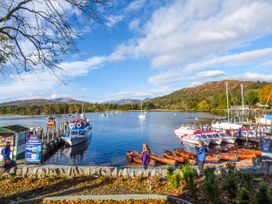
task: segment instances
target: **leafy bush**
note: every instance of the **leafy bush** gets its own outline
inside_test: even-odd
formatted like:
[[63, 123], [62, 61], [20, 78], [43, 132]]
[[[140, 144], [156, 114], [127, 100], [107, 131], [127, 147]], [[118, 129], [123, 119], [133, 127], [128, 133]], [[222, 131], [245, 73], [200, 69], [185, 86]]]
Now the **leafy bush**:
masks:
[[245, 173], [241, 173], [240, 176], [242, 182], [245, 187], [249, 190], [251, 190], [252, 184], [252, 175], [250, 173], [246, 172]]
[[227, 173], [224, 178], [223, 186], [224, 188], [228, 193], [231, 198], [236, 197], [236, 194], [238, 185], [237, 180], [238, 182], [238, 176], [235, 172], [235, 167], [236, 167], [235, 163], [230, 163], [230, 162], [226, 164], [227, 172]]
[[186, 164], [181, 167], [182, 174], [182, 178], [183, 184], [185, 188], [185, 189], [189, 190], [189, 191], [193, 198], [194, 197], [195, 197], [196, 192], [197, 188], [196, 190], [196, 185], [195, 180], [196, 176], [194, 167], [191, 166], [187, 164]]
[[205, 169], [204, 174], [204, 182], [205, 190], [209, 199], [210, 202], [212, 203], [216, 203], [218, 199], [219, 195], [219, 182], [214, 172], [215, 168], [213, 167], [211, 168], [209, 167]]
[[168, 181], [173, 188], [178, 189], [180, 187], [182, 180], [182, 178], [179, 172], [174, 173], [174, 169], [172, 167], [168, 167], [166, 171], [166, 176]]
[[169, 181], [170, 181], [172, 176], [174, 172], [174, 168], [170, 167], [169, 166], [166, 170], [166, 176], [168, 180]]
[[178, 189], [181, 185], [182, 178], [180, 174], [181, 173], [176, 172], [178, 173], [174, 173], [171, 177], [170, 182], [171, 186], [175, 188], [176, 189]]
[[238, 203], [241, 204], [246, 204], [250, 203], [250, 193], [249, 189], [245, 188], [246, 187], [241, 187], [238, 191]]
[[267, 184], [265, 183], [261, 183], [261, 184], [258, 191], [256, 195], [256, 203], [259, 204], [272, 204], [272, 200], [271, 193], [268, 191], [270, 191]]

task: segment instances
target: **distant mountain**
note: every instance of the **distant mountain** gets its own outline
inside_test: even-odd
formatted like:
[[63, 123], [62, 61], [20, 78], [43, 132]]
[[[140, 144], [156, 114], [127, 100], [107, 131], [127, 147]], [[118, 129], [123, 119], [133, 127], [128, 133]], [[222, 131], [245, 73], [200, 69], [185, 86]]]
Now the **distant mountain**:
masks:
[[47, 99], [35, 99], [17, 100], [8, 102], [0, 103], [0, 106], [23, 106], [38, 105], [55, 104], [72, 104], [76, 103], [81, 104], [90, 104], [87, 102], [78, 100], [67, 97], [63, 97], [65, 98]]
[[[141, 102], [141, 100], [139, 99], [121, 99], [119, 100], [113, 100], [104, 102], [104, 103], [115, 104], [119, 105], [128, 104], [136, 104]], [[150, 98], [147, 98], [142, 101], [145, 102], [151, 100]]]

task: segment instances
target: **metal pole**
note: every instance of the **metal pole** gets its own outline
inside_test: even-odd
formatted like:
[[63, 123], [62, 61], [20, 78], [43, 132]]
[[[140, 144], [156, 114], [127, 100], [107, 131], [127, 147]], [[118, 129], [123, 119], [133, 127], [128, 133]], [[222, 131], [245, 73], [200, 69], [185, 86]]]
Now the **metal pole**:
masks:
[[226, 82], [226, 93], [227, 107], [228, 121], [229, 123], [230, 121], [230, 115], [229, 106], [229, 102], [228, 89], [228, 82]]
[[244, 92], [243, 87], [244, 87], [242, 83], [241, 86], [241, 93], [242, 107], [242, 123], [244, 120]]

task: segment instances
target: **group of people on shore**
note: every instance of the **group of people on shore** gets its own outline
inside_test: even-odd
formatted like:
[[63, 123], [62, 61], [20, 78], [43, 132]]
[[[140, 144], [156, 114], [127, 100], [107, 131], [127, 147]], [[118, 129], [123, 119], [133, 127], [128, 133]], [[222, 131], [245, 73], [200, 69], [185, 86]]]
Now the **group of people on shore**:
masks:
[[[206, 146], [205, 146], [203, 141], [200, 141], [198, 146], [195, 147], [197, 152], [197, 166], [199, 171], [199, 175], [203, 175], [203, 171], [204, 167], [206, 154], [207, 150]], [[143, 167], [145, 170], [147, 169], [150, 162], [150, 156], [151, 152], [149, 147], [148, 144], [143, 144], [142, 155], [142, 163]]]

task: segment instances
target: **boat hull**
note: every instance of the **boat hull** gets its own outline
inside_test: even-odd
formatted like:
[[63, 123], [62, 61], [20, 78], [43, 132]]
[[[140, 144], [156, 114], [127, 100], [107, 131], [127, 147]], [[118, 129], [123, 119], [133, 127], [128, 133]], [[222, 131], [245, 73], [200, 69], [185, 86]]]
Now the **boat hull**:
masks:
[[78, 136], [80, 135], [72, 136], [63, 136], [61, 139], [67, 144], [72, 147], [82, 143], [86, 141], [90, 138], [91, 132], [91, 128], [87, 131], [86, 135]]

